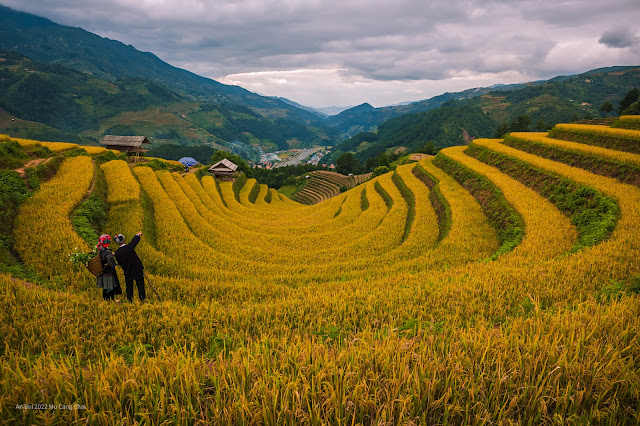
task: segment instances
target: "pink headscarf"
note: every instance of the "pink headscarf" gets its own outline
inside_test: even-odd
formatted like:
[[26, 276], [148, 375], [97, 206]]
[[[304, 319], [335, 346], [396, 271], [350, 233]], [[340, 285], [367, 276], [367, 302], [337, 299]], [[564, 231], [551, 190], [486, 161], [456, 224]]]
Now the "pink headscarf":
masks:
[[111, 237], [107, 234], [102, 234], [99, 238], [97, 243], [96, 248], [100, 251], [104, 249], [108, 249], [109, 245], [111, 241]]

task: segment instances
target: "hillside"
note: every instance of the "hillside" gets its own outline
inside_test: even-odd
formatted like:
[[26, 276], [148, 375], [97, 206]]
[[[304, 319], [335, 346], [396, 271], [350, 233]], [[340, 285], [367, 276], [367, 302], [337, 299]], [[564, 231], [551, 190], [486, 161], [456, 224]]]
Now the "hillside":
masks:
[[462, 145], [477, 137], [490, 137], [497, 127], [496, 121], [478, 107], [449, 106], [451, 107], [442, 107], [417, 114], [407, 114], [389, 120], [380, 126], [376, 132], [369, 132], [361, 133], [337, 145], [332, 158], [337, 159], [343, 152], [353, 152], [362, 163], [368, 158], [397, 147], [402, 146], [411, 151], [431, 141], [438, 148], [456, 145]]
[[[545, 108], [539, 108], [534, 121], [542, 120], [547, 124], [569, 119], [575, 115], [581, 117], [587, 114], [598, 116], [600, 107], [604, 101], [619, 101], [627, 91], [638, 85], [640, 74], [639, 67], [612, 67], [593, 70], [574, 76], [559, 76], [549, 80], [518, 84], [469, 89], [461, 92], [446, 93], [426, 100], [400, 105], [377, 108], [358, 106], [326, 119], [325, 123], [350, 138], [359, 132], [370, 132], [389, 119], [406, 114], [414, 114], [437, 108], [451, 101], [469, 100], [462, 104], [487, 107], [494, 106], [489, 111], [498, 122], [511, 121], [532, 107], [527, 104], [539, 96], [547, 95]], [[591, 105], [581, 105], [584, 101]]]
[[[355, 135], [360, 132], [368, 132], [376, 130], [378, 126], [391, 119], [406, 114], [415, 114], [431, 110], [439, 107], [447, 101], [471, 98], [496, 90], [496, 87], [490, 88], [477, 88], [466, 90], [461, 92], [445, 93], [425, 100], [398, 105], [375, 108], [367, 103], [345, 110], [336, 115], [327, 118], [324, 122], [326, 125], [337, 130], [345, 137], [350, 137]], [[515, 89], [526, 85], [500, 85], [505, 89]]]
[[[160, 423], [164, 422], [285, 423], [396, 424], [409, 421], [424, 424], [521, 423], [549, 424], [568, 417], [581, 424], [633, 424], [638, 423], [640, 294], [640, 116], [627, 116], [610, 126], [559, 124], [547, 132], [510, 134], [504, 139], [477, 139], [469, 145], [443, 148], [436, 157], [403, 166], [311, 207], [298, 204], [250, 178], [229, 182], [129, 165], [123, 161], [70, 150], [38, 185], [29, 189], [12, 169], [33, 157], [53, 155], [43, 148], [2, 138], [3, 184], [2, 203], [13, 206], [3, 217], [2, 235], [18, 262], [9, 267], [3, 262], [0, 327], [4, 336], [2, 389], [3, 419], [9, 423]], [[82, 266], [68, 262], [68, 253], [95, 245], [95, 237], [84, 233], [91, 225], [72, 222], [91, 200], [108, 213], [97, 231], [130, 236], [143, 229], [142, 241], [136, 248], [160, 300], [148, 289], [147, 303], [112, 303], [101, 300], [94, 277]], [[83, 409], [12, 409], [42, 399], [80, 405]], [[55, 144], [46, 147], [64, 152], [68, 147]]]
[[[248, 158], [256, 157], [262, 151], [331, 143], [333, 135], [320, 128], [315, 128], [287, 118], [265, 118], [248, 107], [226, 101], [220, 102], [195, 102], [148, 79], [128, 77], [111, 82], [61, 66], [41, 63], [14, 52], [0, 51], [0, 105], [19, 122], [0, 122], [0, 131], [27, 138], [55, 137], [61, 141], [94, 143], [105, 134], [131, 135], [140, 134], [148, 136], [156, 143], [177, 143], [190, 145], [209, 144], [243, 153]], [[51, 132], [43, 134], [41, 127], [27, 122], [44, 124]]]
[[346, 176], [339, 173], [328, 171], [320, 170], [310, 172], [303, 176], [304, 182], [304, 186], [299, 190], [295, 192], [291, 198], [294, 201], [307, 205], [313, 205], [353, 188], [369, 179], [372, 173], [350, 176]]
[[[250, 159], [262, 151], [312, 145], [332, 145], [338, 132], [325, 126], [317, 114], [276, 98], [260, 96], [237, 86], [228, 86], [167, 64], [150, 53], [142, 52], [116, 41], [103, 38], [78, 28], [66, 27], [40, 17], [0, 6], [0, 49], [5, 60], [0, 63], [4, 93], [0, 93], [0, 106], [23, 120], [36, 121], [66, 133], [81, 133], [89, 138], [98, 139], [106, 130], [115, 133], [137, 132], [174, 143], [190, 144], [215, 143], [238, 152], [244, 152]], [[32, 134], [21, 133], [26, 137], [36, 137]], [[16, 64], [23, 61], [24, 68]], [[189, 115], [198, 116], [192, 121]], [[5, 63], [8, 57], [12, 64]]]
[[160, 84], [177, 93], [199, 100], [219, 102], [224, 101], [241, 104], [261, 111], [266, 117], [287, 117], [298, 120], [318, 120], [316, 115], [274, 98], [260, 96], [238, 86], [226, 85], [167, 64], [151, 53], [138, 51], [132, 46], [91, 33], [79, 28], [70, 27], [57, 24], [45, 18], [0, 6], [0, 49], [15, 51], [41, 62], [55, 64], [90, 74], [102, 79], [113, 82], [123, 78], [145, 78]]
[[[551, 123], [574, 121], [582, 117], [601, 117], [600, 107], [605, 101], [619, 102], [629, 90], [640, 84], [640, 67], [612, 67], [592, 71], [576, 76], [557, 77], [553, 79], [524, 85], [509, 86], [507, 90], [484, 89], [444, 95], [431, 105], [431, 109], [422, 113], [402, 115], [379, 124], [375, 132], [365, 130], [374, 129], [378, 120], [394, 114], [384, 114], [384, 109], [360, 108], [357, 114], [352, 114], [353, 121], [365, 124], [352, 128], [364, 131], [337, 145], [334, 160], [343, 152], [353, 152], [362, 160], [388, 149], [403, 146], [414, 149], [430, 141], [438, 148], [466, 143], [466, 132], [474, 137], [491, 137], [500, 124], [506, 124], [526, 115], [530, 121], [530, 130], [547, 130]], [[477, 113], [479, 108], [487, 118], [482, 119]], [[480, 126], [470, 126], [467, 117]], [[338, 116], [329, 119], [338, 120]]]

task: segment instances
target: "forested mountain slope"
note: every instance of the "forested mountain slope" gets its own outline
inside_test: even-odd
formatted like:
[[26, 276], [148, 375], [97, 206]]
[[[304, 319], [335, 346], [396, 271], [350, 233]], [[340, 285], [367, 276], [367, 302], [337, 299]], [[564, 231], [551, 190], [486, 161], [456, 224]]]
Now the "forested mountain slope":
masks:
[[[150, 136], [182, 143], [216, 143], [232, 148], [239, 143], [246, 150], [285, 149], [313, 144], [332, 145], [337, 132], [325, 126], [318, 115], [275, 98], [257, 95], [237, 86], [229, 86], [169, 65], [151, 53], [139, 51], [118, 41], [103, 38], [79, 28], [63, 26], [46, 19], [0, 6], [0, 49], [6, 50], [5, 56], [17, 51], [29, 59], [10, 58], [14, 63], [0, 63], [0, 71], [4, 76], [0, 106], [23, 119], [41, 122], [62, 131], [82, 133], [95, 139], [111, 126], [119, 126], [114, 133], [131, 132], [151, 132]], [[198, 114], [197, 123], [183, 121], [190, 113], [210, 113], [204, 123], [201, 119], [204, 114]], [[17, 60], [34, 61], [25, 67], [9, 69]], [[129, 113], [145, 110], [144, 119]], [[76, 86], [79, 92], [75, 97], [71, 93]]]
[[[586, 117], [600, 117], [608, 113], [600, 109], [606, 101], [615, 107], [630, 89], [640, 86], [640, 67], [611, 67], [592, 71], [576, 76], [555, 78], [548, 81], [510, 86], [508, 90], [481, 89], [476, 96], [469, 98], [461, 94], [449, 94], [449, 100], [442, 102], [434, 109], [416, 114], [407, 114], [390, 119], [376, 127], [376, 117], [384, 117], [383, 109], [361, 106], [356, 109], [344, 111], [342, 115], [347, 116], [351, 110], [352, 128], [370, 129], [346, 140], [337, 146], [335, 158], [343, 152], [353, 152], [361, 159], [378, 154], [385, 149], [401, 146], [414, 149], [431, 141], [437, 148], [463, 144], [468, 140], [467, 133], [474, 137], [490, 137], [502, 125], [510, 123], [526, 116], [527, 128], [522, 130], [547, 130], [552, 123], [573, 121]], [[336, 120], [338, 116], [327, 119]], [[615, 114], [615, 108], [609, 114]]]

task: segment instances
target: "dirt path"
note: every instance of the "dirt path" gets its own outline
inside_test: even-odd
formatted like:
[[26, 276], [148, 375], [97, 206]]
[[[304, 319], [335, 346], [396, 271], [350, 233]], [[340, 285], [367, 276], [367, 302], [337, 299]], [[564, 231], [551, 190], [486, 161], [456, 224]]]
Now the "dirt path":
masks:
[[195, 173], [200, 168], [190, 168], [188, 172], [184, 172], [180, 173], [182, 177], [183, 176], [184, 176]]
[[[92, 182], [89, 189], [88, 190], [83, 201], [85, 200], [91, 195], [95, 185], [97, 178], [97, 169], [92, 180]], [[95, 165], [95, 160], [94, 163]]]
[[38, 165], [46, 163], [52, 159], [54, 157], [50, 157], [46, 158], [39, 158], [31, 160], [26, 163], [21, 167], [13, 170], [16, 172], [24, 179], [26, 174], [25, 169], [28, 168], [38, 166]]

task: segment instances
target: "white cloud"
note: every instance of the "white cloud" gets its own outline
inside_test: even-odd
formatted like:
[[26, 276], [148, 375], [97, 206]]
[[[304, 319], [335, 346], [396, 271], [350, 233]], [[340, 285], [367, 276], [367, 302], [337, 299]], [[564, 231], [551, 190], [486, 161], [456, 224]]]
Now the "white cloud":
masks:
[[[451, 74], [447, 80], [419, 80], [403, 81], [399, 80], [383, 81], [367, 78], [349, 73], [348, 69], [301, 69], [289, 71], [274, 71], [232, 74], [219, 79], [221, 83], [239, 85], [249, 90], [268, 96], [281, 96], [310, 106], [319, 107], [330, 105], [351, 105], [368, 101], [375, 107], [425, 99], [450, 91], [461, 91], [469, 88], [489, 86], [495, 84], [508, 84], [528, 80], [529, 76], [513, 71], [498, 73], [475, 74], [470, 71], [461, 71]], [[315, 93], [313, 101], [309, 103], [309, 93]]]

